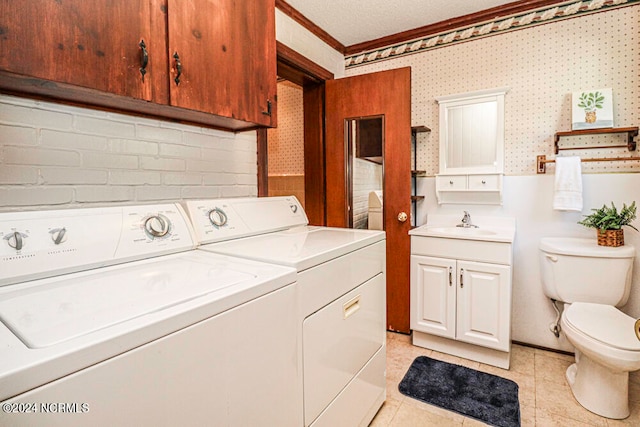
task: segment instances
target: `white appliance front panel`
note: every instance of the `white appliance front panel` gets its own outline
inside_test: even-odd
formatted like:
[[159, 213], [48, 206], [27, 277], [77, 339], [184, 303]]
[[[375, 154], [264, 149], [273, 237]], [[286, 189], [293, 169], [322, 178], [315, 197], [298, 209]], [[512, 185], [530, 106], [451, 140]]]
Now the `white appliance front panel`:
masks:
[[199, 251], [188, 251], [180, 253], [23, 283], [0, 288], [0, 400], [13, 396], [144, 344], [295, 282], [295, 269]]
[[[193, 249], [195, 244], [186, 215], [179, 205], [171, 204], [154, 205], [73, 209], [64, 210], [0, 213], [0, 286], [118, 263]], [[145, 226], [156, 218], [164, 228], [161, 232], [162, 236], [153, 236]]]
[[304, 349], [303, 353], [304, 379], [305, 425], [310, 425], [327, 406], [367, 363], [370, 358], [385, 344], [385, 283], [383, 273], [378, 275], [338, 299], [307, 318], [303, 324], [303, 335]]
[[369, 426], [372, 420], [386, 399], [386, 378], [384, 374], [386, 370], [386, 344], [367, 362], [367, 364], [312, 423], [311, 427], [355, 426], [362, 427]]
[[203, 246], [199, 248], [208, 251], [290, 266], [302, 271], [319, 264], [385, 239], [385, 233], [381, 231], [344, 229], [340, 228], [301, 226], [282, 231]]
[[297, 347], [295, 311], [291, 309], [296, 299], [295, 284], [280, 289], [141, 346], [19, 395], [9, 401], [24, 408], [58, 407], [56, 402], [63, 402], [65, 406], [75, 404], [78, 413], [43, 413], [15, 413], [0, 410], [0, 426], [56, 427], [169, 426], [227, 426], [301, 427], [303, 420], [299, 369], [297, 365]]
[[202, 244], [222, 241], [271, 232], [308, 224], [308, 219], [299, 201], [293, 196], [280, 197], [221, 199], [190, 201], [186, 202], [186, 207], [194, 227], [198, 243]]

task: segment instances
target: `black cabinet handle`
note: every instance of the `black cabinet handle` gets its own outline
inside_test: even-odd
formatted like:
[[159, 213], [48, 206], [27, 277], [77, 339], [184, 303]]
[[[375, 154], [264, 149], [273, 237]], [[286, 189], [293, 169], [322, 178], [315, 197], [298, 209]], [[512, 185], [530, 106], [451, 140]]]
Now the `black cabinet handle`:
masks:
[[141, 78], [144, 83], [144, 77], [147, 72], [146, 68], [148, 64], [149, 58], [148, 52], [146, 48], [146, 45], [143, 39], [139, 42], [139, 46], [141, 49], [141, 66], [139, 69], [140, 72], [142, 77]]
[[263, 116], [264, 115], [271, 116], [272, 114], [272, 105], [270, 100], [267, 100], [267, 111], [262, 111]]
[[177, 52], [175, 52], [173, 56], [176, 62], [176, 68], [177, 74], [174, 80], [177, 86], [180, 84], [180, 77], [182, 73], [182, 67], [181, 63], [180, 58]]

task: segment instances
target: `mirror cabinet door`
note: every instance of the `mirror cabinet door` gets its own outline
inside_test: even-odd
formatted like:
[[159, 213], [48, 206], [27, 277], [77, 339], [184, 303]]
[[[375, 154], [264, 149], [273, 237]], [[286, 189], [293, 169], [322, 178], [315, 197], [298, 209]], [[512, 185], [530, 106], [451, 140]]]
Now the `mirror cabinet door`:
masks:
[[440, 174], [493, 173], [503, 173], [504, 155], [504, 96], [507, 88], [495, 89], [436, 98], [440, 105]]

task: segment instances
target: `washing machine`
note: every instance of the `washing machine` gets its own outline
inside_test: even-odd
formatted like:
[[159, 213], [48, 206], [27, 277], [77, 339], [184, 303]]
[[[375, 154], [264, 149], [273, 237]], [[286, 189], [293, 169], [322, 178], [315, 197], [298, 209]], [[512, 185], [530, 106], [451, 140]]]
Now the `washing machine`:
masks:
[[309, 226], [307, 217], [298, 199], [291, 197], [221, 199], [192, 201], [187, 202], [186, 207], [194, 227], [200, 251], [238, 257], [295, 268], [297, 272], [295, 310], [298, 321], [297, 340], [299, 344], [300, 393], [304, 398], [304, 426], [349, 426], [368, 425], [386, 398], [386, 327], [385, 232], [378, 231]]
[[207, 426], [297, 426], [301, 425], [297, 331], [297, 318], [290, 308], [296, 305], [295, 269], [196, 250], [193, 230], [181, 206], [172, 204], [0, 213], [0, 426]]

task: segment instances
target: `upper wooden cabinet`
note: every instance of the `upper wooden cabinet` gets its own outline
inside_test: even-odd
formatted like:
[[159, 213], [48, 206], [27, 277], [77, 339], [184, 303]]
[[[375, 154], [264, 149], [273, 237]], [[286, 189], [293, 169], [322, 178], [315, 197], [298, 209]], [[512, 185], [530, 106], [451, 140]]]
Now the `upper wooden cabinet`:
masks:
[[[98, 1], [67, 0], [63, 1], [21, 1], [1, 0], [0, 5], [1, 26], [0, 47], [0, 68], [5, 71], [52, 81], [70, 84], [134, 98], [154, 101], [167, 104], [168, 100], [167, 54], [163, 15], [152, 11], [153, 2], [124, 0]], [[144, 60], [141, 45], [149, 52], [144, 79], [140, 69]]]
[[171, 105], [218, 114], [236, 119], [270, 126], [275, 118], [276, 68], [274, 0], [266, 1], [242, 0], [168, 0], [168, 20], [169, 52], [171, 64]]
[[73, 102], [186, 121], [235, 130], [276, 125], [276, 82], [275, 9], [274, 0], [259, 1], [245, 0], [96, 0], [89, 2], [81, 0], [24, 0], [20, 1], [0, 0], [0, 91], [8, 93], [44, 96]]

